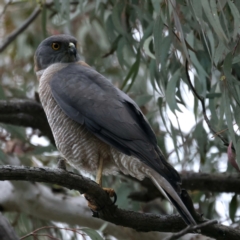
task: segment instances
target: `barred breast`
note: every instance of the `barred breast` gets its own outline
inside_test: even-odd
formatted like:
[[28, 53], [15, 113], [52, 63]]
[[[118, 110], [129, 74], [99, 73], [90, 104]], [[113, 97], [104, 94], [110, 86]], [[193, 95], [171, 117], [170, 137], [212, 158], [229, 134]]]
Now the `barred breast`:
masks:
[[104, 160], [103, 165], [103, 174], [114, 174], [119, 171], [123, 172], [124, 174], [128, 174], [141, 180], [145, 177], [146, 172], [149, 168], [135, 157], [125, 155], [109, 145], [100, 140], [87, 130], [85, 126], [75, 122], [66, 115], [57, 104], [52, 95], [49, 83], [53, 74], [63, 68], [64, 68], [65, 64], [54, 64], [43, 71], [37, 73], [40, 82], [39, 87], [39, 95], [50, 126], [52, 130], [57, 147], [59, 151], [66, 160], [77, 169], [86, 171], [96, 175], [96, 173], [100, 156]]

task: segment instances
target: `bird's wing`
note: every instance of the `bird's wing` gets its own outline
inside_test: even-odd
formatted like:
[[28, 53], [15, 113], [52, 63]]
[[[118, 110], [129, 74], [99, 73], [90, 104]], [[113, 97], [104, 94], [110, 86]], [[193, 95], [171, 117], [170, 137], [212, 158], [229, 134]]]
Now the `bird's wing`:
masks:
[[134, 101], [121, 91], [115, 87], [103, 76], [91, 68], [78, 64], [69, 64], [67, 67], [56, 73], [50, 81], [51, 90], [54, 98], [58, 104], [68, 117], [77, 122], [86, 126], [86, 128], [103, 141], [113, 146], [125, 154], [135, 156], [141, 160], [146, 164], [157, 171], [162, 172], [167, 167], [159, 159], [156, 137], [139, 108]]

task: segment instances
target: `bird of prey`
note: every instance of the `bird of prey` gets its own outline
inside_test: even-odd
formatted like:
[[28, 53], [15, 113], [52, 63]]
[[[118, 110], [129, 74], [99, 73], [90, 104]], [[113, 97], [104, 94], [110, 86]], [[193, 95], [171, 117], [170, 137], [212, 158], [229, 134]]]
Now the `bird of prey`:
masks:
[[180, 177], [176, 170], [167, 162], [157, 144], [156, 136], [137, 104], [127, 95], [112, 84], [102, 75], [85, 63], [80, 61], [80, 57], [77, 51], [77, 41], [74, 37], [67, 35], [56, 35], [48, 38], [41, 42], [37, 49], [34, 57], [36, 74], [39, 80], [39, 96], [55, 139], [56, 145], [59, 151], [66, 160], [77, 169], [84, 170], [93, 174], [97, 174], [97, 182], [100, 183], [102, 174], [114, 174], [120, 171], [125, 174], [128, 174], [140, 180], [146, 177], [150, 178], [156, 186], [172, 203], [176, 208], [186, 223], [190, 225], [196, 224], [194, 219], [181, 199]]

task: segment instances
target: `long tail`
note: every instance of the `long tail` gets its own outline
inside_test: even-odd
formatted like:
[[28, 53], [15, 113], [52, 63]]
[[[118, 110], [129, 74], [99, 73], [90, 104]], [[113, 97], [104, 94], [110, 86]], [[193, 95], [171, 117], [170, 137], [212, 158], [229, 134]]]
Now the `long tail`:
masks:
[[196, 223], [192, 216], [183, 202], [180, 196], [168, 181], [153, 169], [150, 169], [148, 172], [148, 177], [152, 180], [155, 185], [163, 194], [176, 208], [186, 223], [186, 224], [191, 225], [196, 225]]

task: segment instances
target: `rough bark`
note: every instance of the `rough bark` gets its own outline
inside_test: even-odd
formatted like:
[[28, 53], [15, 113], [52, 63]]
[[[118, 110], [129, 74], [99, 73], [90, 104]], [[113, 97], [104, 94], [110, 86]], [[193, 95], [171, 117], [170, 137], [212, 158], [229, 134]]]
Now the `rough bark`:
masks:
[[27, 127], [31, 127], [35, 129], [39, 129], [42, 133], [44, 135], [48, 137], [53, 144], [55, 144], [53, 136], [49, 125], [44, 111], [40, 103], [34, 100], [26, 99], [13, 99], [8, 101], [4, 100], [0, 100], [0, 122], [13, 125]]
[[[48, 187], [42, 184], [23, 181], [0, 181], [0, 190], [5, 193], [0, 195], [0, 208], [7, 212], [18, 212], [27, 214], [39, 219], [66, 223], [72, 225], [77, 225], [81, 227], [85, 227], [97, 230], [101, 228], [105, 223], [102, 219], [92, 218], [92, 214], [87, 205], [87, 203], [83, 196], [70, 196], [66, 194], [55, 193]], [[138, 232], [133, 229], [121, 227], [110, 223], [108, 223], [103, 230], [103, 234], [106, 236], [110, 235], [118, 239], [133, 240], [149, 240], [162, 239], [166, 234], [156, 232], [146, 233]]]

